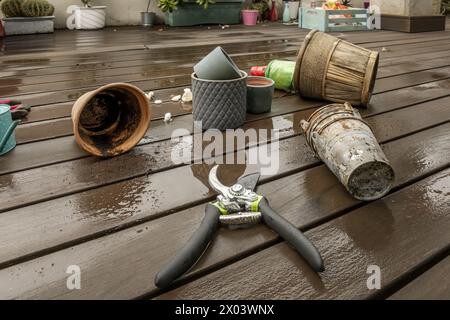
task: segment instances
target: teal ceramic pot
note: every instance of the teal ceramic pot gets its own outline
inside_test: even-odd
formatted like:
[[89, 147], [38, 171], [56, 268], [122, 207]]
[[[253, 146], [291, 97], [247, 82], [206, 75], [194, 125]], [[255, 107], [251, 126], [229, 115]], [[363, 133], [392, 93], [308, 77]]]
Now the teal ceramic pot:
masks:
[[251, 113], [256, 114], [266, 113], [271, 111], [272, 100], [274, 92], [275, 83], [272, 79], [264, 77], [254, 76], [249, 76], [247, 79], [247, 112]]
[[0, 156], [5, 154], [15, 148], [16, 144], [15, 136], [14, 131], [19, 121], [13, 121], [12, 118], [9, 105], [4, 105], [0, 105]]
[[196, 75], [199, 79], [206, 80], [226, 80], [237, 79], [241, 77], [240, 70], [233, 61], [221, 47], [217, 47], [212, 51], [199, 62], [194, 66], [194, 71]]

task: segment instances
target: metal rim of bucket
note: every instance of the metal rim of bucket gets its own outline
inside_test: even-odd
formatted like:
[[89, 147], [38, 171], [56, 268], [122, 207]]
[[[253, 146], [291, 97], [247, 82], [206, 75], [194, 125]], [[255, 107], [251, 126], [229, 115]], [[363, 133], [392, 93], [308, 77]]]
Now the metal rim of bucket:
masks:
[[[331, 109], [335, 109], [342, 110], [342, 104], [336, 104], [330, 104], [322, 107], [313, 112], [309, 117], [307, 121], [308, 125], [306, 129], [304, 129], [308, 144], [314, 149], [311, 143], [311, 138], [313, 129], [315, 129], [321, 122], [329, 117], [329, 114], [323, 113], [324, 110], [330, 110], [330, 111], [326, 113], [331, 113]], [[348, 105], [344, 104], [344, 107], [348, 109], [348, 110], [345, 111], [347, 112], [341, 111], [341, 113], [353, 114], [353, 110], [348, 108], [348, 106], [352, 107], [349, 103]]]
[[[306, 136], [306, 140], [308, 144], [313, 150], [317, 154], [317, 150], [313, 142], [313, 134], [315, 133], [320, 135], [325, 129], [334, 123], [346, 119], [351, 120], [355, 120], [364, 123], [369, 129], [373, 133], [371, 126], [363, 119], [359, 117], [355, 116], [354, 111], [358, 111], [352, 107], [348, 102], [343, 104], [331, 104], [320, 108], [311, 114], [307, 121], [308, 125], [304, 131]], [[330, 117], [337, 114], [346, 114], [349, 116], [343, 116], [335, 119], [329, 120]], [[342, 109], [336, 112], [331, 112], [323, 113], [323, 111], [329, 109]], [[318, 131], [314, 130], [325, 121]], [[344, 106], [343, 110], [342, 107], [342, 106]]]

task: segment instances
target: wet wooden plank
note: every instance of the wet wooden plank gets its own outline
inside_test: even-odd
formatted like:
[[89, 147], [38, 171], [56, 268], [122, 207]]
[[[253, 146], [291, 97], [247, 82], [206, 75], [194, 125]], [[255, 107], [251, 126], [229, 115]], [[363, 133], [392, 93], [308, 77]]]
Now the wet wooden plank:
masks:
[[[73, 91], [68, 90], [63, 91], [56, 93], [58, 94], [52, 93], [46, 93], [34, 94], [22, 96], [17, 96], [17, 98], [22, 100], [30, 105], [37, 105], [55, 103], [59, 103], [67, 101], [73, 101], [79, 97], [83, 93], [86, 91]], [[152, 88], [143, 87], [144, 90], [151, 90]], [[188, 83], [178, 83], [178, 85], [185, 85]], [[177, 85], [176, 80], [175, 83], [170, 84], [173, 86]]]
[[[78, 148], [72, 137], [64, 137], [45, 141], [37, 142], [30, 144], [17, 146], [12, 152], [0, 158], [0, 174], [18, 171], [28, 168], [38, 167], [51, 164], [82, 158], [86, 158], [88, 155]], [[389, 92], [373, 96], [371, 105], [369, 109], [371, 114], [376, 114], [436, 99], [450, 94], [450, 81], [447, 80]], [[297, 111], [307, 101], [295, 100], [293, 97], [289, 98], [292, 103], [283, 103], [281, 101], [274, 100], [272, 111], [268, 116], [279, 115], [284, 112], [288, 113]], [[158, 137], [166, 139], [170, 137], [170, 130], [164, 137], [163, 132], [158, 133], [158, 123], [153, 122], [147, 135], [151, 139], [142, 141], [141, 144], [146, 144], [151, 141], [155, 141]], [[176, 126], [183, 127], [190, 132], [192, 131], [191, 120], [186, 116], [176, 118], [169, 129]], [[47, 151], [51, 148], [52, 152], [50, 155]], [[161, 128], [168, 129], [165, 125]], [[253, 115], [252, 120], [256, 119]]]
[[[73, 137], [64, 137], [55, 139], [31, 143], [33, 144], [20, 145], [6, 155], [0, 158], [0, 173], [3, 174], [7, 172], [16, 171], [27, 167], [40, 166], [81, 158], [85, 158], [89, 156], [76, 145]], [[192, 115], [174, 117], [170, 124], [166, 124], [161, 121], [153, 121], [148, 132], [137, 148], [150, 143], [170, 139], [172, 132], [175, 128], [184, 128], [189, 135], [193, 131], [192, 122]], [[295, 96], [287, 96], [273, 101], [272, 109], [270, 113], [255, 115], [247, 115], [247, 122], [262, 119], [293, 112], [306, 108], [321, 105], [321, 102], [313, 101], [305, 101]], [[47, 151], [50, 147], [52, 151], [51, 157]], [[33, 155], [32, 159], [29, 155]]]
[[[0, 290], [1, 298], [56, 298], [60, 299], [87, 298], [130, 298], [139, 296], [154, 290], [153, 279], [157, 271], [185, 242], [198, 226], [203, 216], [204, 204], [195, 207], [53, 253], [1, 270], [0, 279], [4, 285]], [[450, 241], [447, 231], [449, 221], [445, 211], [435, 217], [431, 215], [433, 208], [443, 208], [442, 196], [423, 200], [424, 190], [432, 190], [448, 184], [449, 174], [446, 170], [447, 180], [432, 179], [433, 183], [417, 184], [345, 216], [356, 217], [355, 226], [371, 223], [373, 229], [357, 228], [347, 237], [337, 239], [335, 231], [330, 238], [325, 231], [316, 236], [314, 230], [308, 233], [324, 254], [328, 272], [324, 274], [327, 281], [333, 281], [331, 288], [345, 293], [353, 279], [352, 263], [360, 263], [352, 258], [363, 250], [350, 245], [346, 247], [349, 241], [343, 241], [359, 231], [361, 246], [369, 235], [368, 244], [380, 245], [370, 249], [400, 261], [397, 267], [393, 263], [393, 270], [397, 270], [411, 260], [408, 254], [420, 249], [417, 259], [423, 256], [422, 251], [429, 255], [432, 246]], [[167, 297], [176, 297], [190, 294], [189, 298], [247, 297], [253, 289], [268, 282], [282, 282], [270, 290], [254, 291], [257, 298], [302, 298], [315, 297], [329, 287], [327, 283], [321, 285], [302, 260], [283, 243], [257, 253], [258, 251], [279, 241], [276, 235], [262, 225], [246, 230], [233, 230], [221, 229], [208, 251], [190, 275], [197, 275], [243, 259], [188, 285], [192, 291], [183, 287]], [[297, 226], [304, 229], [336, 217], [361, 204], [349, 195], [327, 168], [323, 165], [260, 185], [259, 192], [266, 195], [275, 209]], [[412, 183], [449, 165], [449, 160], [445, 156], [449, 151], [450, 125], [446, 124], [387, 144], [383, 147], [397, 174], [396, 188]], [[72, 232], [79, 235], [79, 227], [63, 222], [71, 216], [69, 209], [83, 204], [72, 202], [66, 202], [63, 210], [53, 217], [43, 218], [37, 209], [32, 216], [36, 221], [61, 222], [50, 230], [73, 228]], [[66, 267], [72, 264], [80, 265], [83, 275], [82, 290], [66, 290]], [[393, 229], [401, 234], [400, 244], [406, 242], [405, 248], [399, 248], [398, 241], [393, 241], [394, 254], [390, 251], [391, 243], [377, 242], [377, 238], [389, 237]], [[85, 225], [93, 228], [96, 224], [86, 210], [86, 215], [78, 215]], [[236, 167], [226, 167], [226, 175], [240, 175], [243, 170]], [[18, 210], [10, 219], [10, 231], [22, 216]], [[295, 161], [305, 151], [302, 146], [290, 160]], [[313, 288], [302, 289], [301, 285], [308, 285], [309, 281], [315, 281]], [[383, 266], [383, 271], [390, 272], [381, 263], [390, 260], [381, 258], [376, 261]], [[399, 198], [398, 194], [406, 194], [411, 201]], [[218, 285], [217, 292], [204, 282]], [[55, 210], [60, 202], [56, 202], [47, 207]], [[256, 266], [248, 271], [247, 260]], [[440, 227], [439, 238], [433, 233]], [[244, 283], [247, 290], [237, 290]], [[407, 229], [412, 224], [416, 226], [414, 230]], [[178, 175], [177, 184], [184, 176]], [[35, 236], [35, 242], [43, 238]], [[291, 282], [295, 287], [284, 285]], [[20, 225], [21, 230], [30, 229]], [[418, 237], [409, 237], [413, 232]], [[387, 211], [385, 204], [392, 207]], [[354, 290], [348, 292], [347, 297], [352, 294]], [[172, 235], [167, 242], [167, 234]], [[228, 277], [234, 272], [236, 277]], [[270, 256], [276, 257], [274, 263]], [[40, 277], [34, 277], [36, 271]], [[366, 276], [365, 272], [358, 276]]]
[[[21, 64], [13, 65], [8, 65], [8, 61], [4, 62], [0, 62], [5, 76], [13, 74], [17, 75], [28, 76], [35, 74], [41, 75], [44, 71], [39, 69], [39, 64], [44, 64], [47, 69], [45, 74], [51, 74], [63, 72], [72, 72], [79, 69], [84, 70], [93, 70], [107, 68], [112, 68], [139, 64], [138, 60], [132, 60], [140, 57], [147, 58], [146, 63], [156, 63], [167, 62], [172, 55], [176, 57], [181, 54], [176, 50], [161, 53], [146, 51], [142, 54], [140, 49], [135, 51], [115, 52], [109, 54], [105, 56], [105, 54], [100, 55], [92, 54], [88, 55], [76, 54], [77, 65], [63, 68], [51, 68], [51, 66], [63, 66], [67, 65], [67, 58], [73, 64], [74, 57], [57, 57], [52, 59], [18, 60]], [[419, 52], [426, 52], [432, 49], [433, 51], [442, 50], [442, 43], [443, 37], [433, 40], [435, 38], [416, 39], [414, 43], [410, 40], [402, 41], [398, 44], [390, 43], [388, 48], [381, 46], [376, 47], [377, 43], [362, 44], [363, 46], [380, 51], [384, 48], [389, 51], [381, 53], [382, 57], [387, 56], [403, 56], [413, 54]], [[264, 41], [266, 47], [270, 46], [271, 49], [280, 46], [279, 42], [282, 42], [284, 46], [291, 46], [297, 43], [294, 47], [299, 47], [299, 42], [293, 42], [283, 39], [276, 41]], [[246, 45], [239, 44], [238, 46], [234, 45], [224, 45], [225, 49], [230, 53], [235, 53], [237, 47], [241, 52]], [[189, 59], [192, 52], [201, 52], [201, 49], [194, 50], [187, 48], [182, 53], [185, 59]], [[252, 44], [252, 52], [257, 51], [258, 44]], [[161, 54], [164, 58], [162, 61], [157, 59]], [[30, 65], [30, 71], [27, 71], [27, 65]], [[201, 47], [212, 49], [213, 45], [208, 47]], [[425, 41], [427, 46], [423, 47]], [[116, 64], [115, 61], [122, 61]]]
[[[96, 87], [113, 82], [126, 82], [135, 84], [141, 87], [150, 86], [156, 88], [165, 87], [171, 83], [164, 79], [178, 78], [182, 79], [186, 78], [190, 79], [190, 75], [193, 71], [192, 67], [195, 63], [188, 63], [184, 64], [180, 63], [179, 65], [173, 64], [166, 66], [162, 66], [160, 70], [151, 70], [151, 68], [145, 68], [139, 73], [123, 73], [113, 76], [103, 77], [94, 73], [94, 78], [92, 75], [88, 78], [81, 79], [76, 77], [72, 80], [69, 74], [66, 81], [56, 82], [51, 84], [47, 83], [31, 85], [24, 85], [20, 79], [16, 81], [6, 80], [11, 83], [6, 87], [0, 87], [0, 96], [14, 96], [28, 94], [34, 94], [52, 91], [62, 91], [72, 89], [79, 89]], [[255, 65], [267, 64], [270, 60], [286, 58], [294, 54], [289, 52], [278, 52], [258, 54], [254, 54], [242, 56], [236, 56], [236, 63], [242, 70], [246, 70]], [[154, 85], [157, 83], [161, 83], [161, 85]], [[158, 66], [152, 69], [159, 69]]]
[[[397, 81], [395, 82], [396, 86], [390, 87], [391, 83], [382, 83], [379, 81], [374, 91], [376, 93], [396, 89], [430, 81], [434, 81], [447, 78], [448, 67], [417, 72], [409, 75], [410, 76], [402, 75], [396, 76]], [[35, 106], [33, 112], [22, 123], [28, 123], [61, 118], [70, 116], [70, 112], [73, 102], [67, 102], [65, 103], [53, 104], [40, 106], [38, 110]], [[156, 90], [157, 98], [161, 100], [166, 101], [172, 97], [181, 93], [183, 88], [170, 88], [168, 89], [162, 89]], [[155, 117], [162, 117], [165, 112], [161, 112]], [[162, 110], [159, 108], [155, 108], [155, 111]], [[161, 107], [163, 106], [154, 105], [154, 107]], [[172, 112], [170, 109], [166, 112]]]
[[[20, 125], [16, 131], [16, 135], [18, 144], [25, 143], [59, 137], [73, 134], [72, 129], [71, 120], [68, 118], [63, 118], [59, 119], [51, 120], [45, 122], [26, 124]], [[434, 69], [424, 73], [423, 78], [419, 76], [407, 76], [400, 78], [398, 77], [392, 80], [386, 79], [386, 83], [380, 79], [376, 82], [382, 82], [382, 85], [386, 86], [390, 86], [393, 88], [400, 88], [408, 85], [408, 83], [414, 83], [414, 79], [416, 79], [416, 83], [423, 83], [438, 79], [440, 77], [445, 77], [445, 70], [439, 73], [439, 69]], [[182, 108], [176, 108], [176, 106], [180, 106], [180, 103], [172, 103], [171, 106], [175, 107], [173, 111], [173, 115], [184, 114], [189, 113]], [[379, 67], [379, 74], [386, 68], [390, 69], [393, 66]], [[161, 80], [149, 80], [144, 83], [153, 82], [161, 82]], [[170, 76], [167, 81], [175, 81]], [[186, 79], [190, 76], [186, 75], [175, 78], [185, 77]], [[162, 117], [163, 112], [157, 115]], [[167, 112], [171, 112], [169, 109]]]
[[[153, 79], [158, 79], [175, 77], [182, 77], [192, 73], [192, 67], [196, 62], [181, 62], [175, 68], [173, 63], [162, 65], [135, 68], [138, 72], [132, 72], [134, 68], [127, 68], [125, 73], [120, 69], [110, 69], [106, 73], [114, 73], [111, 75], [102, 75], [102, 71], [97, 71], [85, 72], [85, 76], [74, 73], [46, 77], [49, 82], [51, 78], [55, 78], [54, 83], [50, 86], [48, 82], [33, 84], [28, 84], [21, 79], [8, 79], [4, 80], [0, 79], [0, 95], [5, 96], [11, 96], [28, 95], [53, 91], [62, 91], [72, 89], [92, 88], [101, 85], [113, 82], [123, 81], [137, 84], [139, 86], [147, 86], [151, 85]], [[445, 66], [448, 59], [445, 51], [441, 52], [435, 52], [418, 54], [414, 63], [410, 62], [404, 62], [410, 60], [406, 57], [383, 58], [380, 63], [380, 67], [387, 67], [385, 71], [380, 71], [380, 77], [386, 77], [398, 73], [403, 73], [416, 71], [426, 69], [436, 60], [435, 65], [437, 67]], [[234, 54], [233, 57], [240, 68], [246, 71], [250, 66], [265, 64], [274, 59], [287, 58], [295, 60], [297, 47], [290, 50], [282, 50], [270, 53], [256, 53]], [[394, 68], [393, 64], [401, 64], [400, 67]]]
[[[172, 141], [168, 140], [155, 145], [151, 145], [138, 149], [136, 153], [132, 153], [111, 159], [102, 159], [90, 158], [77, 160], [73, 162], [23, 171], [7, 175], [0, 176], [0, 186], [4, 186], [0, 195], [0, 212], [9, 209], [35, 202], [89, 189], [100, 186], [121, 181], [128, 178], [145, 175], [152, 171], [166, 170], [174, 165], [170, 156], [174, 145]], [[399, 124], [406, 120], [422, 123], [424, 127], [450, 120], [450, 110], [449, 106], [450, 98], [433, 101], [427, 104], [411, 107], [394, 114], [399, 114], [398, 118], [394, 117], [390, 122], [398, 121], [383, 131], [378, 131], [389, 136], [395, 136], [395, 129], [400, 129]], [[243, 128], [266, 129], [264, 130], [277, 129], [282, 130], [282, 137], [288, 137], [300, 133], [300, 120], [308, 117], [320, 103], [315, 104], [310, 102], [299, 106], [297, 110], [307, 110], [307, 112], [298, 112], [289, 116], [285, 115], [282, 118], [256, 121], [251, 121]], [[160, 122], [162, 133], [168, 137], [172, 135], [175, 128], [185, 128], [187, 133], [192, 132], [192, 117], [184, 117], [186, 121], [184, 125], [177, 118], [170, 125]], [[298, 104], [299, 98], [290, 96], [285, 99], [294, 105]], [[46, 177], [45, 189], [40, 188], [42, 175]], [[363, 115], [370, 116], [372, 109], [368, 109]], [[431, 114], [422, 115], [425, 107]], [[190, 155], [192, 144], [186, 143]], [[159, 154], [154, 155], [155, 150], [159, 150]], [[14, 180], [14, 185], [8, 182]], [[373, 116], [370, 121], [375, 121]], [[420, 117], [420, 121], [414, 119]], [[380, 138], [386, 137], [380, 134]], [[148, 136], [148, 140], [154, 140]], [[137, 153], [141, 157], [136, 157]]]
[[[210, 199], [214, 193], [209, 187], [207, 181], [208, 165], [198, 165], [194, 164], [123, 181], [118, 183], [11, 211], [2, 213], [0, 217], [0, 225], [9, 226], [1, 239], [0, 262], [11, 260], [19, 254], [25, 255], [64, 243], [71, 243], [77, 239], [102, 233], [144, 220], [154, 219], [172, 212]], [[6, 189], [2, 194], [7, 193], [17, 201], [19, 197], [30, 204], [33, 197], [41, 202], [45, 197], [52, 198], [57, 191], [61, 197], [71, 188], [83, 186], [122, 175], [129, 178], [131, 168], [137, 172], [147, 172], [152, 159], [155, 163], [169, 161], [170, 148], [157, 162], [151, 158], [159, 150], [150, 149], [147, 154], [139, 153], [127, 154], [129, 167], [123, 166], [120, 157], [111, 159], [108, 167], [95, 160], [88, 163], [74, 163], [70, 169], [65, 169], [66, 176], [50, 176], [58, 169], [50, 170], [47, 174], [43, 171], [22, 177], [28, 182], [21, 187], [16, 183], [13, 190], [19, 195], [14, 195]], [[439, 123], [441, 115], [435, 112], [429, 112], [430, 118], [413, 121], [416, 112], [405, 109], [373, 117], [368, 119], [380, 141], [388, 141]], [[278, 173], [263, 177], [263, 182], [320, 164], [307, 147], [303, 136], [296, 136], [280, 141], [280, 160]], [[419, 141], [415, 142], [413, 138], [405, 140], [405, 148], [414, 148], [426, 143], [430, 144], [429, 156], [436, 160], [426, 170], [442, 166], [447, 160], [444, 155], [442, 160], [439, 155], [448, 151], [446, 147], [434, 151], [436, 142], [441, 148], [442, 136], [448, 134], [449, 126], [431, 132], [436, 136], [424, 134], [426, 142], [414, 136]], [[33, 191], [32, 186], [36, 184], [33, 177], [47, 176], [47, 179], [59, 179], [52, 182], [58, 189], [48, 186], [43, 190]], [[225, 177], [225, 183], [231, 184], [245, 170], [245, 166], [236, 166], [226, 170], [230, 173]], [[398, 164], [394, 168], [400, 168], [405, 152], [398, 155], [387, 153], [388, 157]], [[397, 173], [398, 181], [410, 180], [411, 167], [405, 166], [408, 171], [402, 174], [402, 169]], [[297, 123], [312, 111], [292, 116], [292, 121]], [[11, 176], [7, 181], [17, 181], [18, 177]], [[28, 192], [28, 198], [19, 196]], [[30, 234], [18, 236], [22, 231]], [[71, 172], [75, 172], [73, 178], [69, 176]], [[391, 142], [396, 146], [400, 142]], [[298, 193], [291, 193], [295, 198]], [[33, 230], [40, 230], [39, 235]], [[17, 232], [11, 232], [17, 227]], [[283, 121], [290, 121], [284, 117]], [[188, 185], [189, 192], [185, 192]]]
[[[450, 279], [448, 275], [450, 274], [450, 257], [448, 257], [437, 264], [401, 289], [388, 298], [391, 300], [450, 300]], [[443, 190], [439, 189], [438, 191], [447, 192], [446, 196], [449, 196], [448, 190]]]
[[[447, 231], [450, 226], [450, 211], [447, 204], [450, 196], [438, 191], [443, 189], [447, 191], [450, 184], [450, 170], [447, 169], [382, 199], [369, 204], [307, 232], [307, 236], [315, 243], [322, 254], [326, 265], [326, 271], [318, 275], [312, 271], [298, 255], [283, 242], [210, 274], [161, 296], [165, 299], [320, 299], [365, 299], [380, 295], [428, 260], [438, 255], [450, 246], [450, 235]], [[367, 267], [377, 265], [381, 271], [381, 290], [370, 290], [366, 284], [370, 275]]]
[[[22, 63], [15, 68], [3, 68], [0, 72], [0, 85], [4, 87], [8, 86], [8, 81], [13, 82], [19, 78], [22, 85], [26, 85], [78, 79], [83, 79], [87, 77], [102, 77], [114, 75], [137, 73], [145, 72], [150, 74], [153, 70], [160, 70], [166, 65], [193, 63], [212, 50], [215, 46], [210, 46], [206, 49], [189, 50], [172, 50], [172, 54], [163, 52], [152, 53], [148, 52], [141, 53], [130, 56], [123, 54], [114, 59], [104, 57], [100, 57], [92, 62], [85, 61], [79, 56], [69, 61], [65, 62], [63, 66], [57, 67], [49, 67], [50, 61], [46, 61], [46, 68], [40, 67], [35, 63], [30, 66], [30, 70], [26, 70], [26, 64]], [[390, 46], [389, 49], [383, 47], [371, 47], [371, 50], [381, 51], [382, 58], [393, 57], [403, 57], [418, 54], [430, 54], [432, 58], [440, 55], [442, 51], [447, 51], [450, 46], [447, 42], [443, 44], [441, 40], [435, 44], [431, 43], [425, 48], [422, 42], [404, 45]], [[224, 49], [231, 55], [244, 55], [268, 52], [292, 52], [294, 55], [300, 46], [301, 41], [289, 41], [279, 40], [279, 42], [272, 41], [273, 43], [267, 41], [260, 45], [255, 45], [250, 48], [244, 45], [224, 46]], [[173, 55], [174, 51], [178, 55]], [[388, 51], [382, 51], [383, 48]], [[375, 43], [369, 45], [373, 46]]]

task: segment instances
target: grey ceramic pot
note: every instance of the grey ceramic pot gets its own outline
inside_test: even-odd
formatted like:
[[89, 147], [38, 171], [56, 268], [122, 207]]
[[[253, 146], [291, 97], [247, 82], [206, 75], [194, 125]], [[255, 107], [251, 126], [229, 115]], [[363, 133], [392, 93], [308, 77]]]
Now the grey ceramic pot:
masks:
[[[217, 129], [221, 130], [238, 128], [244, 124], [246, 113], [246, 84], [247, 72], [240, 71], [241, 75], [239, 79], [225, 80], [209, 80], [199, 79], [194, 72], [191, 76], [192, 80], [193, 104], [193, 117], [196, 122], [201, 121], [201, 126], [203, 130], [212, 129]], [[197, 127], [199, 127], [199, 123], [196, 123]]]
[[247, 111], [251, 113], [258, 114], [270, 112], [271, 108], [275, 84], [273, 80], [269, 78], [256, 76], [251, 76], [247, 78]]
[[237, 79], [241, 77], [239, 69], [236, 65], [224, 50], [220, 47], [217, 47], [212, 51], [199, 62], [194, 66], [194, 71], [199, 79], [212, 80], [224, 80]]

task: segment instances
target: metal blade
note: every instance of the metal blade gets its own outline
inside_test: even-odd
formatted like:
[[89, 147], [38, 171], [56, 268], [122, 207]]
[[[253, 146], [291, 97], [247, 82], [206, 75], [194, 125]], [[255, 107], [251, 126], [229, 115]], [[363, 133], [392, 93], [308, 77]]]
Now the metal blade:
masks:
[[217, 192], [225, 196], [228, 196], [228, 190], [230, 188], [222, 184], [219, 180], [217, 176], [217, 174], [218, 164], [211, 169], [211, 170], [209, 174], [208, 181], [210, 186]]
[[237, 182], [237, 183], [242, 185], [243, 186], [247, 189], [254, 191], [255, 191], [255, 189], [260, 177], [260, 173], [259, 172], [255, 172], [255, 173], [248, 174], [240, 177]]

